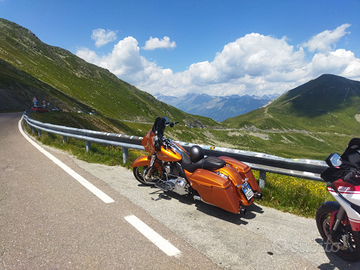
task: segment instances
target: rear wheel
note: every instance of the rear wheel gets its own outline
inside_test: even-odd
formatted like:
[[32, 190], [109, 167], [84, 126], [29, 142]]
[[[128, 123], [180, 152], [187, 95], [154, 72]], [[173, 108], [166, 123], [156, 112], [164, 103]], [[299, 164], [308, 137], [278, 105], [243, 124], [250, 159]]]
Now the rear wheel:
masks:
[[335, 233], [331, 232], [330, 227], [330, 220], [332, 212], [338, 210], [338, 207], [337, 209], [328, 205], [322, 205], [317, 211], [316, 216], [316, 220], [318, 229], [323, 240], [326, 245], [326, 252], [333, 252], [340, 257], [345, 260], [350, 261], [360, 261], [360, 232], [352, 232], [350, 224], [345, 225], [342, 221], [338, 229]]
[[154, 183], [159, 177], [159, 173], [157, 169], [155, 168], [151, 168], [150, 178], [147, 180], [144, 179], [144, 174], [147, 173], [150, 168], [147, 166], [141, 166], [137, 167], [134, 167], [133, 170], [134, 177], [141, 183], [149, 186], [154, 185]]

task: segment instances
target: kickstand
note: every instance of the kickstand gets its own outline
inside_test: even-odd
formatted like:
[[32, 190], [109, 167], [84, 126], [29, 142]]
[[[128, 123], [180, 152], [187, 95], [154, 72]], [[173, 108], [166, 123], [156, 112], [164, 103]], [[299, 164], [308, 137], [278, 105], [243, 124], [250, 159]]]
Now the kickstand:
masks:
[[162, 193], [158, 195], [158, 198], [154, 199], [155, 198], [151, 198], [152, 200], [157, 201], [161, 199], [165, 199], [169, 200], [169, 196], [165, 195], [167, 194]]

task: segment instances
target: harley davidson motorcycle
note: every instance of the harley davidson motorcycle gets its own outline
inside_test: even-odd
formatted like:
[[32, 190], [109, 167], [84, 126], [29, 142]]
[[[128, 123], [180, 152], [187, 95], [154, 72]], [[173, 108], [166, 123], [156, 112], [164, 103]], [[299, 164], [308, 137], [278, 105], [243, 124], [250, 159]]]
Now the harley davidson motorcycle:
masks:
[[322, 172], [321, 177], [327, 184], [327, 189], [336, 201], [328, 201], [323, 203], [317, 211], [316, 216], [317, 227], [326, 245], [326, 250], [334, 252], [343, 259], [349, 261], [360, 261], [360, 138], [353, 138], [349, 143], [346, 149], [342, 155], [335, 153], [328, 156], [325, 161], [329, 167]]
[[154, 185], [166, 192], [170, 191], [182, 195], [190, 195], [195, 199], [218, 207], [230, 212], [246, 214], [246, 208], [244, 207], [253, 203], [254, 199], [261, 199], [262, 194], [249, 166], [239, 161], [229, 157], [224, 156], [218, 157], [204, 155], [204, 150], [198, 146], [192, 146], [188, 152], [179, 144], [164, 136], [164, 131], [167, 126], [173, 127], [179, 122], [169, 122], [167, 117], [157, 117], [152, 127], [142, 140], [142, 144], [147, 152], [152, 155], [137, 158], [132, 164], [134, 177], [144, 185]]

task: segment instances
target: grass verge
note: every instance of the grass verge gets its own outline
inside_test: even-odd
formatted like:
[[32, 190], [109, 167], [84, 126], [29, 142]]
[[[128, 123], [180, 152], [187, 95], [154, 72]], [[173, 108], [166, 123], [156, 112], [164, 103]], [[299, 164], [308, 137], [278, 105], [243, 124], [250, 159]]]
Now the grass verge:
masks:
[[[263, 199], [258, 202], [258, 204], [273, 208], [282, 211], [309, 218], [315, 218], [316, 211], [321, 204], [325, 201], [332, 201], [334, 200], [326, 188], [326, 183], [322, 182], [287, 176], [270, 173], [267, 173], [266, 182], [266, 186], [262, 189]], [[258, 179], [258, 172], [254, 171], [255, 178]]]

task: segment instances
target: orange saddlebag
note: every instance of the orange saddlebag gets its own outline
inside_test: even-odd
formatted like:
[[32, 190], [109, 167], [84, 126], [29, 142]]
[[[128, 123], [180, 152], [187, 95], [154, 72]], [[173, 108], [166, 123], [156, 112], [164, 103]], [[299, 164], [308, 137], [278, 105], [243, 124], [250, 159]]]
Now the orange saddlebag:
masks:
[[[223, 160], [232, 167], [240, 174], [242, 179], [248, 178], [248, 182], [253, 190], [259, 192], [260, 192], [260, 188], [252, 172], [250, 167], [244, 163], [235, 159], [228, 157], [224, 156], [218, 157]], [[239, 183], [237, 184], [241, 184], [243, 183]]]
[[237, 213], [240, 211], [239, 202], [235, 188], [232, 184], [230, 180], [226, 179], [211, 171], [206, 170], [202, 169], [197, 169], [193, 174], [187, 175], [192, 187], [197, 190], [202, 200], [208, 203], [219, 207], [233, 213]]

